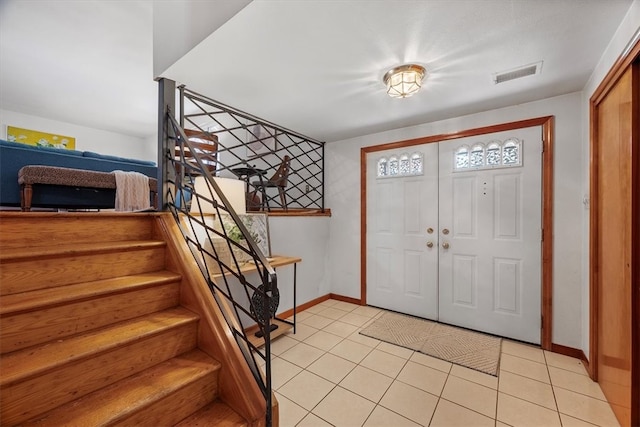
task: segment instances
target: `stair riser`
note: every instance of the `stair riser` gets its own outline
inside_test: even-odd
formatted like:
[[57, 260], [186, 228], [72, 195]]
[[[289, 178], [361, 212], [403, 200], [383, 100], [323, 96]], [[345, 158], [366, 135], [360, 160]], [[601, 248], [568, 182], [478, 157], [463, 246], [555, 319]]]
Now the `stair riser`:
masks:
[[200, 378], [168, 396], [149, 405], [137, 411], [132, 415], [123, 420], [119, 420], [111, 425], [118, 426], [171, 426], [176, 424], [193, 413], [216, 399], [218, 391], [218, 373], [214, 372]]
[[176, 283], [152, 287], [45, 309], [31, 311], [2, 318], [2, 334], [0, 338], [0, 347], [2, 354], [49, 341], [61, 339], [114, 323], [179, 305], [179, 283]]
[[38, 415], [141, 371], [189, 350], [197, 345], [197, 322], [194, 321], [151, 337], [81, 360], [61, 365], [50, 371], [23, 381], [8, 385], [0, 392], [0, 403], [3, 425], [12, 425], [21, 423]]
[[75, 215], [68, 215], [32, 213], [28, 215], [15, 215], [2, 218], [0, 230], [0, 247], [4, 250], [12, 248], [29, 247], [43, 247], [60, 244], [91, 242], [91, 243], [113, 241], [142, 240], [150, 239], [153, 234], [153, 222], [146, 216], [123, 215], [110, 217], [105, 214], [95, 215], [86, 213]]
[[97, 253], [59, 258], [54, 257], [44, 259], [26, 260], [3, 263], [0, 267], [0, 295], [6, 295], [40, 289], [60, 286], [155, 271], [163, 269], [165, 260], [163, 247], [110, 253]]

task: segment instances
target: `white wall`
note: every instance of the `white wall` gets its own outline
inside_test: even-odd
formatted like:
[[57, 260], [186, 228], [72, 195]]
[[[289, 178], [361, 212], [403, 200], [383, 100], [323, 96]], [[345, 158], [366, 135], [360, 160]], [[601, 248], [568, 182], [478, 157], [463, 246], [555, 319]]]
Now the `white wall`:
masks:
[[[330, 293], [328, 268], [329, 258], [328, 254], [330, 217], [284, 217], [270, 216], [269, 221], [272, 254], [301, 257], [303, 261], [297, 265], [297, 304], [299, 305]], [[277, 269], [278, 277], [278, 287], [280, 291], [280, 303], [278, 313], [293, 308], [293, 267], [286, 266]]]
[[360, 298], [360, 148], [437, 134], [449, 133], [484, 126], [549, 115], [555, 115], [554, 192], [554, 206], [553, 343], [580, 349], [582, 342], [582, 225], [580, 219], [583, 215], [582, 194], [581, 92], [566, 95], [497, 110], [360, 137], [328, 144], [326, 148], [326, 206], [331, 208], [333, 216], [330, 223], [329, 256], [331, 292], [354, 298]]
[[207, 2], [203, 1], [165, 0], [153, 2], [153, 68], [154, 78], [160, 76], [164, 71], [181, 58], [200, 42], [214, 32], [248, 4], [252, 0], [219, 0]]
[[[582, 161], [583, 193], [588, 196], [590, 189], [589, 177], [590, 141], [590, 132], [589, 117], [590, 99], [601, 82], [617, 60], [623, 53], [625, 49], [640, 30], [640, 0], [635, 0], [629, 10], [599, 61], [583, 91], [582, 108], [583, 123], [582, 132]], [[582, 310], [583, 314], [582, 331], [583, 342], [581, 348], [586, 356], [589, 357], [589, 233], [589, 208], [583, 210], [582, 227], [583, 233], [582, 270]]]
[[0, 110], [0, 139], [6, 139], [6, 126], [13, 126], [50, 133], [60, 134], [76, 138], [76, 150], [97, 152], [98, 153], [142, 160], [157, 161], [157, 142], [150, 138], [146, 139], [73, 124], [5, 110]]

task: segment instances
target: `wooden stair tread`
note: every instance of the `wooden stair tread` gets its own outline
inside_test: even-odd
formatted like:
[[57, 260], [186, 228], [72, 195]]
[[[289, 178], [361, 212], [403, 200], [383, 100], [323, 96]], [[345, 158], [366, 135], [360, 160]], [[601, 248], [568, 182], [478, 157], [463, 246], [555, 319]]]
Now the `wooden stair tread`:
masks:
[[168, 329], [199, 320], [197, 315], [186, 309], [179, 307], [150, 314], [91, 331], [74, 337], [31, 347], [3, 355], [2, 360], [2, 372], [0, 376], [0, 386], [5, 387], [10, 384], [39, 375], [64, 364], [79, 360], [152, 336]]
[[152, 272], [95, 281], [81, 283], [52, 288], [47, 288], [15, 294], [5, 295], [0, 300], [0, 316], [5, 316], [35, 309], [40, 309], [112, 294], [121, 293], [150, 286], [178, 282], [181, 278], [180, 274], [162, 270]]
[[206, 427], [210, 426], [225, 427], [246, 427], [248, 424], [241, 416], [225, 403], [219, 400], [216, 400], [175, 425], [175, 427]]
[[220, 364], [200, 350], [192, 350], [118, 382], [53, 410], [31, 421], [21, 424], [25, 426], [36, 425], [74, 426], [109, 425], [122, 421], [142, 408], [170, 395], [190, 383], [207, 375], [215, 374], [220, 368]]
[[45, 247], [38, 247], [14, 248], [9, 252], [3, 250], [0, 254], [0, 263], [7, 262], [50, 257], [71, 257], [91, 253], [96, 253], [119, 252], [160, 247], [164, 247], [166, 243], [160, 240], [139, 240], [137, 241], [127, 241], [107, 242], [87, 243], [63, 245], [56, 245]]

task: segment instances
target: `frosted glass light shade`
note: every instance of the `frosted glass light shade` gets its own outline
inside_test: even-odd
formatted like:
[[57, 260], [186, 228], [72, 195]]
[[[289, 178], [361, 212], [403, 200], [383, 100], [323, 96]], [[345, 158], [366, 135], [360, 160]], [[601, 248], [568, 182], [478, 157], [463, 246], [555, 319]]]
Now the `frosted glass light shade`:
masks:
[[383, 81], [387, 88], [387, 94], [392, 97], [397, 98], [404, 98], [412, 96], [419, 91], [422, 85], [422, 82], [426, 74], [425, 68], [419, 65], [411, 64], [404, 65], [394, 68], [387, 72], [383, 78]]
[[[238, 179], [215, 177], [213, 178], [231, 205], [234, 211], [238, 214], [246, 214], [246, 208], [245, 185], [244, 181]], [[205, 199], [199, 199], [199, 202], [192, 196], [191, 209], [192, 213], [197, 212], [200, 208], [203, 213], [216, 213], [216, 210], [212, 203], [208, 203]], [[203, 195], [208, 198], [212, 198], [205, 177], [196, 177], [194, 186], [195, 192]], [[212, 187], [213, 194], [213, 198], [220, 203], [222, 203], [218, 195], [214, 192]]]

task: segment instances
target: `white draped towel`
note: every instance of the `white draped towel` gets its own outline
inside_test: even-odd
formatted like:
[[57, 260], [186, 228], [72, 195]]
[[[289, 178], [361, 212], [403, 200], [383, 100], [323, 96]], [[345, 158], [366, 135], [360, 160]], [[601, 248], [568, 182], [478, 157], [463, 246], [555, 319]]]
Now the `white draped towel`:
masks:
[[136, 211], [145, 210], [150, 208], [150, 195], [149, 180], [146, 175], [136, 172], [127, 172], [119, 170], [115, 170], [114, 172], [116, 183], [115, 211]]

